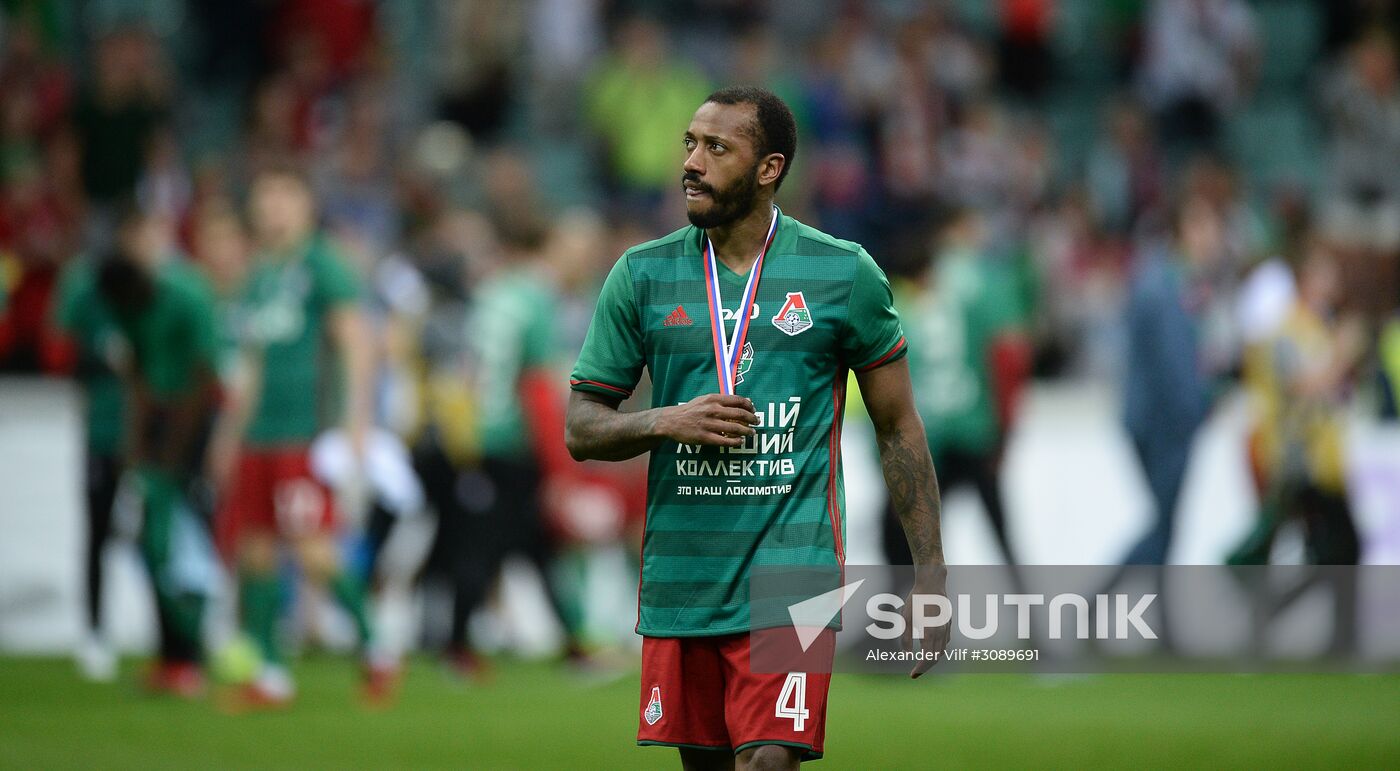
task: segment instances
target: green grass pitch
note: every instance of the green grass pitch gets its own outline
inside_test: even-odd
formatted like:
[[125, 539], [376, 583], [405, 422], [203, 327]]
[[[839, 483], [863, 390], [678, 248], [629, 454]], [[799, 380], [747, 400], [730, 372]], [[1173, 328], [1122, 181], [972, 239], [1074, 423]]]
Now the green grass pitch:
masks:
[[[633, 746], [639, 707], [635, 672], [600, 685], [549, 664], [503, 662], [490, 685], [463, 684], [426, 659], [412, 662], [397, 706], [385, 712], [368, 712], [354, 702], [354, 668], [346, 659], [320, 656], [305, 659], [295, 668], [302, 694], [289, 712], [228, 716], [208, 702], [188, 704], [141, 694], [133, 664], [116, 685], [81, 683], [68, 660], [0, 658], [0, 768], [28, 769], [351, 768], [612, 769], [678, 767], [673, 750]], [[1400, 675], [1123, 675], [1052, 679], [1021, 675], [968, 675], [941, 677], [935, 674], [918, 681], [838, 675], [833, 682], [825, 758], [814, 769], [1069, 767], [1181, 767], [1400, 768]]]

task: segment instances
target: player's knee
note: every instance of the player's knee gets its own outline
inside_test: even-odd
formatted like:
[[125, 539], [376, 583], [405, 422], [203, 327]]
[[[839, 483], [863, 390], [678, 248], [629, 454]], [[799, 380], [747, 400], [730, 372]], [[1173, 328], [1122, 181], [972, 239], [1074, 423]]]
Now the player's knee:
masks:
[[267, 574], [275, 572], [277, 568], [277, 544], [273, 537], [260, 534], [243, 536], [239, 541], [238, 547], [239, 565], [245, 571], [262, 574]]
[[801, 750], [781, 745], [761, 745], [744, 750], [738, 754], [736, 767], [742, 771], [795, 771], [800, 768]]

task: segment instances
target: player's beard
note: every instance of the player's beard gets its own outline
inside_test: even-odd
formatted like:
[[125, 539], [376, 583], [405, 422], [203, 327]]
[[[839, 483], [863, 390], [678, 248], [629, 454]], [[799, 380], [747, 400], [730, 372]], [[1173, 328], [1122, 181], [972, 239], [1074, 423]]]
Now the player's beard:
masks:
[[693, 226], [703, 229], [721, 227], [736, 221], [750, 212], [754, 207], [758, 194], [757, 174], [758, 164], [755, 164], [748, 172], [741, 174], [725, 189], [717, 189], [702, 182], [697, 175], [688, 171], [682, 178], [683, 182], [688, 181], [700, 185], [701, 190], [710, 196], [710, 205], [705, 211], [697, 211], [687, 207], [687, 217]]

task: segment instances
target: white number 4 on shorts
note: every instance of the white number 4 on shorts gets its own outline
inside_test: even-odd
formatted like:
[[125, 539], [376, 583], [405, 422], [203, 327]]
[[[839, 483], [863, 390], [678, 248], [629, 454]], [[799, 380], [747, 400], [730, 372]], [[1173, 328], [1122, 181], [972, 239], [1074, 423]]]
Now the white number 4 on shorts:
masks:
[[806, 708], [805, 700], [807, 673], [788, 673], [776, 705], [775, 715], [779, 718], [791, 719], [794, 723], [794, 731], [801, 733], [804, 729], [805, 722], [809, 717], [809, 712]]

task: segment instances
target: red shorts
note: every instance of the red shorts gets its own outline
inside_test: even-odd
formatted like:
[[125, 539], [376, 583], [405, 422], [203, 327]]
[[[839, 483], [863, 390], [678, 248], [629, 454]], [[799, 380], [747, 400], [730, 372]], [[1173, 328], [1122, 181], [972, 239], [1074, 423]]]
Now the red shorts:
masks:
[[290, 538], [334, 530], [338, 520], [334, 496], [331, 490], [312, 474], [307, 447], [288, 449], [245, 451], [239, 458], [230, 487], [220, 507], [218, 534], [221, 547], [232, 547], [241, 534], [252, 531], [270, 532]]
[[[750, 635], [742, 633], [715, 637], [671, 638], [644, 637], [642, 654], [641, 703], [638, 744], [702, 748], [737, 752], [769, 743], [805, 749], [803, 760], [822, 757], [830, 665], [822, 673], [754, 673], [750, 666]], [[822, 650], [834, 652], [834, 631], [826, 630], [815, 645]]]

